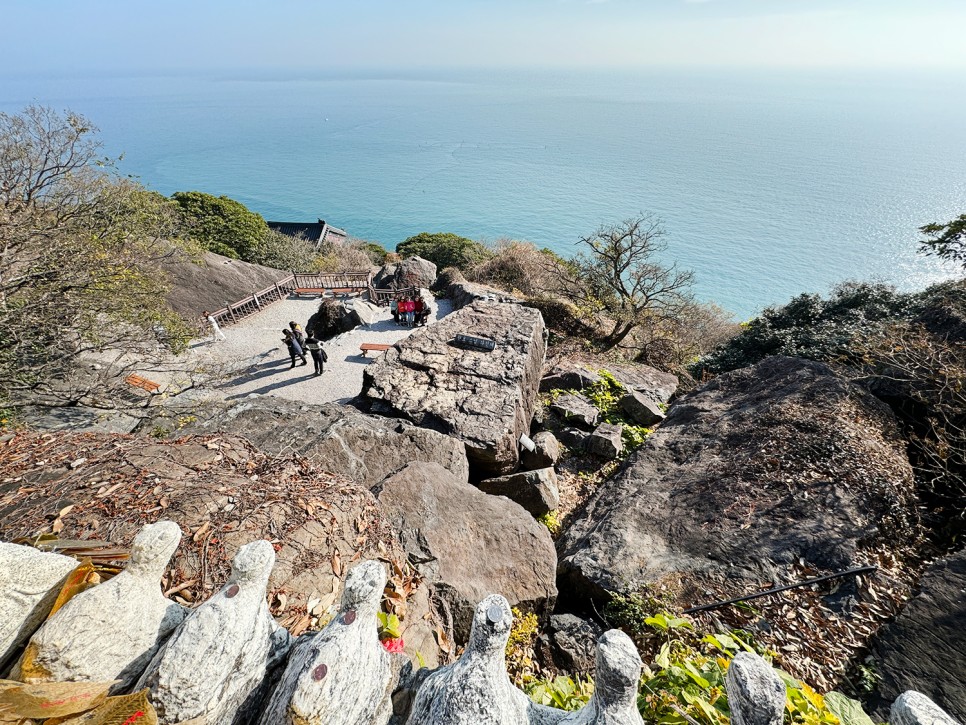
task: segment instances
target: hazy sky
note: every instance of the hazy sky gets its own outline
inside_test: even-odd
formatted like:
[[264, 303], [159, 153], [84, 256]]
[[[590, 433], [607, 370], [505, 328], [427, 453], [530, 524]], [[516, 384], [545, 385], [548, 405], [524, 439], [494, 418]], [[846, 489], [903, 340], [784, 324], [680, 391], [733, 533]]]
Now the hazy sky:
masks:
[[966, 22], [966, 0], [443, 0], [343, 0], [339, 2], [299, 0], [164, 0], [0, 0], [0, 71], [39, 72], [215, 69], [304, 69], [535, 66], [657, 66], [662, 65], [787, 67], [966, 68], [966, 45], [961, 38]]

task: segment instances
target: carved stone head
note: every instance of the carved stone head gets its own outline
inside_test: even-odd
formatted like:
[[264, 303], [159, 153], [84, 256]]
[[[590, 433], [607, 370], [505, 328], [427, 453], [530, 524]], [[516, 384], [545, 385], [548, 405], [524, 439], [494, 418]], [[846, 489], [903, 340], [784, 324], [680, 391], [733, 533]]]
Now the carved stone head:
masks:
[[629, 699], [636, 700], [638, 685], [643, 664], [635, 645], [628, 635], [619, 630], [609, 630], [600, 636], [597, 642], [596, 665], [596, 692], [604, 703], [620, 702]]
[[240, 584], [248, 584], [266, 586], [276, 559], [274, 547], [267, 540], [257, 540], [240, 547], [233, 560], [231, 580]]
[[355, 610], [359, 613], [374, 614], [379, 610], [381, 598], [387, 582], [387, 575], [384, 567], [381, 563], [374, 561], [366, 561], [359, 564], [349, 571], [341, 598], [340, 609], [344, 611], [348, 609]]
[[507, 600], [499, 595], [489, 595], [480, 602], [475, 611], [467, 650], [481, 653], [504, 652], [508, 640], [513, 620], [511, 609]]
[[171, 521], [161, 521], [156, 523], [145, 525], [135, 537], [132, 543], [127, 571], [140, 576], [160, 578], [180, 542], [182, 535], [179, 525]]

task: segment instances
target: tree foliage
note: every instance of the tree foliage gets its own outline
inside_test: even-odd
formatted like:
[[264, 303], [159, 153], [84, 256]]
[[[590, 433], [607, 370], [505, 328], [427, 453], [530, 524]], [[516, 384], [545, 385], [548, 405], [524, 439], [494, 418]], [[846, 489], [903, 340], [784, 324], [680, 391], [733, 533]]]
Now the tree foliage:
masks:
[[958, 263], [966, 270], [966, 213], [951, 221], [944, 224], [931, 223], [920, 228], [920, 232], [929, 238], [920, 242], [920, 251], [925, 254], [935, 256], [941, 259]]
[[693, 272], [678, 269], [675, 264], [666, 264], [658, 258], [666, 249], [666, 233], [660, 220], [651, 215], [643, 215], [612, 226], [602, 226], [593, 234], [578, 241], [588, 250], [578, 254], [566, 264], [555, 266], [560, 293], [570, 300], [583, 315], [607, 318], [609, 327], [601, 340], [601, 348], [609, 350], [619, 345], [636, 329], [649, 322], [676, 319], [684, 309], [694, 303], [692, 294]]
[[109, 161], [101, 157], [93, 126], [83, 116], [31, 105], [17, 115], [0, 114], [0, 399], [6, 406], [38, 401], [68, 404], [91, 392], [101, 381], [73, 385], [76, 363], [85, 357], [105, 361], [136, 352], [155, 353], [161, 347], [182, 345], [187, 338], [187, 326], [165, 303], [167, 285], [157, 262], [172, 251], [167, 240], [179, 226], [176, 210], [170, 201], [114, 174]]
[[269, 229], [263, 217], [236, 201], [225, 196], [217, 196], [197, 191], [176, 192], [171, 196], [181, 209], [187, 234], [211, 251], [222, 255], [254, 262], [259, 258], [260, 250], [269, 234]]
[[490, 257], [491, 253], [483, 244], [452, 233], [430, 233], [424, 232], [408, 238], [397, 245], [396, 250], [400, 257], [419, 256], [435, 264], [441, 270], [451, 266], [464, 271]]

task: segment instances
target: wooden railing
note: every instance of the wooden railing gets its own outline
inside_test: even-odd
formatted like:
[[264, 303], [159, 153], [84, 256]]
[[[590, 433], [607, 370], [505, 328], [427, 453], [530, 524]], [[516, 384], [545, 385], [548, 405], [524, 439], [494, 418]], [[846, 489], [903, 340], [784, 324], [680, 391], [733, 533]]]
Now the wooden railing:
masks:
[[250, 315], [260, 311], [264, 306], [278, 301], [301, 289], [352, 290], [369, 291], [373, 289], [371, 284], [372, 274], [368, 271], [363, 272], [317, 273], [294, 273], [285, 278], [234, 303], [226, 303], [226, 307], [211, 313], [221, 327], [233, 324]]
[[375, 288], [370, 284], [368, 288], [368, 292], [370, 301], [378, 305], [388, 304], [390, 300], [396, 297], [408, 296], [411, 297], [418, 294], [418, 288], [412, 287], [401, 289], [379, 289]]
[[319, 273], [293, 273], [296, 289], [357, 290], [364, 291], [370, 287], [372, 275], [368, 270], [359, 272]]
[[227, 303], [225, 307], [213, 312], [212, 315], [221, 326], [227, 326], [261, 310], [264, 306], [280, 300], [286, 297], [295, 290], [295, 275], [291, 275], [259, 291], [252, 292], [253, 294], [234, 303]]

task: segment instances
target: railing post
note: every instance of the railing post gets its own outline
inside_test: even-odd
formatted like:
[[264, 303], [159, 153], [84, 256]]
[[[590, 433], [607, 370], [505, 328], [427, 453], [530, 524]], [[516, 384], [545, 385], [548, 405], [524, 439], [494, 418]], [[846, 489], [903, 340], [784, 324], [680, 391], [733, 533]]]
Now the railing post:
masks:
[[233, 311], [230, 303], [226, 302], [226, 307], [231, 318], [233, 323], [237, 321], [235, 317], [234, 311]]
[[258, 292], [253, 289], [253, 294], [252, 296], [254, 300], [256, 306], [259, 311], [261, 310], [261, 306], [259, 301], [258, 298], [257, 293]]

